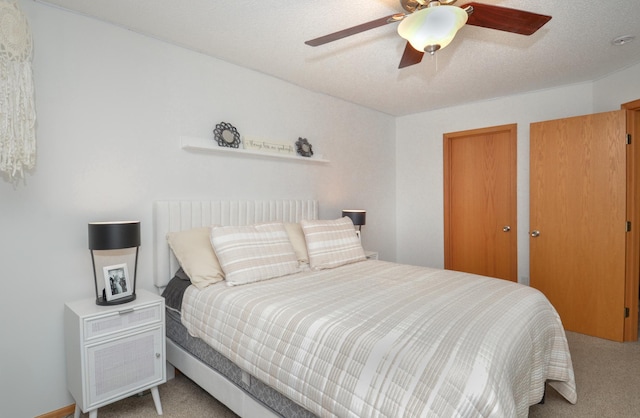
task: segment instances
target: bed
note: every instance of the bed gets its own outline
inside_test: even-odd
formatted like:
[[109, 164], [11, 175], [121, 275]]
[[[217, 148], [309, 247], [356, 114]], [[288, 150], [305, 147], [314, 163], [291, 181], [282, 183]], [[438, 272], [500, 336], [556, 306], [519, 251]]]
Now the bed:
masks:
[[[242, 417], [289, 416], [389, 417], [414, 416], [508, 417], [527, 416], [529, 406], [541, 401], [547, 383], [573, 404], [577, 397], [570, 353], [560, 319], [546, 298], [535, 289], [500, 280], [456, 272], [366, 259], [354, 231], [349, 219], [318, 221], [318, 202], [311, 200], [278, 201], [162, 201], [154, 203], [154, 231], [155, 281], [167, 299], [167, 361]], [[204, 285], [186, 260], [200, 249], [185, 251], [176, 244], [176, 236], [188, 236], [196, 230], [204, 247], [210, 235], [209, 248], [229, 272], [224, 280], [217, 276]], [[246, 251], [255, 251], [271, 261], [269, 268], [239, 262]], [[306, 255], [300, 250], [299, 229], [303, 232]], [[266, 236], [270, 237], [257, 245], [256, 240]]]

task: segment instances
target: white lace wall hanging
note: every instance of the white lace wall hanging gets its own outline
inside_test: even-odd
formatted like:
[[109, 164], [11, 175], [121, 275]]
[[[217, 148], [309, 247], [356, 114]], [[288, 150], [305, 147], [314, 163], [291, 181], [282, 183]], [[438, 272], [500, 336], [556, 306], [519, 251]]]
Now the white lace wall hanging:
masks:
[[31, 64], [32, 58], [32, 38], [26, 18], [15, 1], [0, 0], [0, 169], [13, 183], [23, 176], [24, 170], [33, 168], [35, 164], [36, 152], [35, 122], [36, 118], [33, 80]]

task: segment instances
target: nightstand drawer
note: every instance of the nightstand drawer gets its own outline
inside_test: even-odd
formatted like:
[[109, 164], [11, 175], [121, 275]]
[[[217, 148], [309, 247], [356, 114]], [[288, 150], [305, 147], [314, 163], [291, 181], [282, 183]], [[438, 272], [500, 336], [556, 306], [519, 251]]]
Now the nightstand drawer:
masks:
[[128, 308], [124, 304], [119, 310], [115, 310], [103, 315], [90, 317], [84, 319], [84, 340], [86, 341], [112, 333], [125, 331], [132, 328], [162, 321], [162, 304], [157, 303], [152, 305], [138, 306], [134, 308]]

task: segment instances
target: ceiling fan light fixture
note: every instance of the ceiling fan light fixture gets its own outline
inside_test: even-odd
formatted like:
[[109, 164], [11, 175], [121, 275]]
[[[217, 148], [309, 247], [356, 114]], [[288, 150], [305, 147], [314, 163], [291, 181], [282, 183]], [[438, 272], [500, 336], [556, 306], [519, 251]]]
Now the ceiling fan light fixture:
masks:
[[[432, 54], [436, 51], [446, 47], [454, 38], [458, 30], [466, 24], [468, 17], [467, 12], [459, 7], [455, 6], [440, 5], [435, 1], [427, 7], [413, 13], [405, 18], [398, 26], [398, 34], [409, 42], [414, 49]], [[435, 7], [430, 5], [435, 3]]]

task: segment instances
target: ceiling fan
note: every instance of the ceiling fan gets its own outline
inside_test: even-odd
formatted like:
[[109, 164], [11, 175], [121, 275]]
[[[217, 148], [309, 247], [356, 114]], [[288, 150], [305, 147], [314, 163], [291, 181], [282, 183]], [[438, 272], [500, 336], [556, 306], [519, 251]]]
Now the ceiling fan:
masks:
[[457, 0], [399, 0], [406, 13], [398, 13], [361, 24], [304, 42], [305, 44], [315, 47], [372, 29], [389, 24], [399, 22], [398, 31], [399, 35], [408, 41], [400, 62], [399, 69], [420, 63], [425, 52], [432, 54], [448, 45], [460, 28], [466, 24], [526, 35], [530, 35], [534, 33], [550, 20], [550, 16], [509, 8], [473, 2], [468, 3], [461, 6], [451, 6]]

